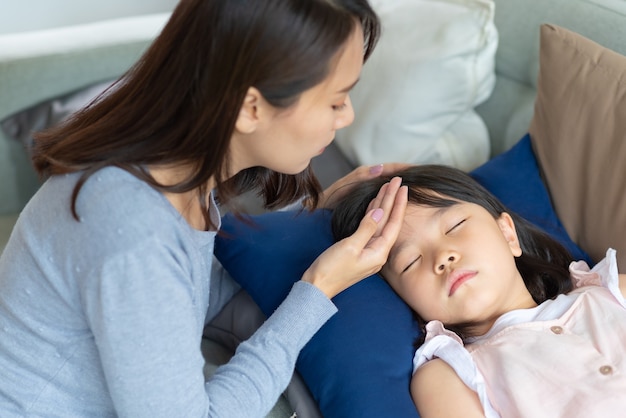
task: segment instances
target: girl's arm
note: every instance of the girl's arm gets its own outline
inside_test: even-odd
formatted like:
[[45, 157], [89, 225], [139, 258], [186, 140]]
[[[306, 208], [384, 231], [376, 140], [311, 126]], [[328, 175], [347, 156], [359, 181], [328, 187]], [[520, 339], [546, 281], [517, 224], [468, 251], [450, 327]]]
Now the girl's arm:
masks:
[[466, 418], [479, 417], [484, 417], [484, 411], [477, 394], [465, 385], [453, 369], [444, 361], [440, 359], [433, 359], [417, 369], [413, 376], [411, 383], [411, 395], [421, 417], [426, 418], [435, 417], [439, 418], [452, 417], [462, 417]]

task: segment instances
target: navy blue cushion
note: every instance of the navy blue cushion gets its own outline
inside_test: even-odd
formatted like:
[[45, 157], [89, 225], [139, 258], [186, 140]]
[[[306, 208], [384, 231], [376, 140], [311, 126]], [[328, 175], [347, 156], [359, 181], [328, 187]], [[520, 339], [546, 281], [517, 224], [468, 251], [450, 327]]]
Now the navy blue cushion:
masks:
[[[301, 352], [296, 367], [316, 400], [324, 417], [418, 417], [408, 389], [412, 369], [413, 343], [418, 331], [410, 310], [380, 276], [374, 275], [358, 283], [336, 296], [333, 300], [339, 311], [321, 329]], [[330, 226], [331, 211], [319, 210], [314, 212], [275, 212], [253, 217], [255, 226], [245, 223], [230, 214], [223, 218], [222, 229], [229, 236], [216, 238], [215, 255], [231, 275], [251, 296], [268, 317], [287, 295], [293, 283], [298, 280], [318, 255], [334, 242]]]
[[469, 174], [502, 201], [506, 206], [548, 233], [565, 246], [576, 260], [586, 260], [589, 265], [593, 265], [589, 255], [573, 242], [559, 219], [554, 209], [547, 189], [541, 177], [540, 170], [532, 146], [530, 137], [527, 133], [519, 142], [506, 152], [495, 157]]
[[[409, 383], [412, 370], [413, 342], [419, 332], [410, 310], [379, 275], [373, 275], [339, 294], [333, 300], [339, 310], [303, 349], [297, 363], [297, 368], [319, 405], [325, 418], [339, 418], [419, 417], [409, 394]], [[230, 215], [224, 216], [222, 228], [226, 235], [217, 238], [215, 249], [216, 256], [233, 277], [251, 296], [266, 315], [270, 315], [286, 296], [290, 289], [317, 256], [333, 242], [330, 226], [330, 211], [319, 210], [312, 213], [277, 212], [253, 216], [254, 225], [243, 222]], [[536, 161], [528, 137], [524, 137], [515, 147], [474, 171], [472, 175], [497, 196], [510, 208], [540, 226], [560, 240], [579, 258], [589, 259], [569, 238], [553, 210], [548, 193], [541, 179]]]

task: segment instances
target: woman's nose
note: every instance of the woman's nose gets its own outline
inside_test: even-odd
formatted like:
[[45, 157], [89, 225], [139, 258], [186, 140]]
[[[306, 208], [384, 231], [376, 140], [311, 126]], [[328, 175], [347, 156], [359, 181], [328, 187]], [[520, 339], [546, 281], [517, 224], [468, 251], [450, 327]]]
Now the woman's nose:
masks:
[[339, 115], [336, 119], [334, 129], [337, 130], [345, 127], [350, 125], [354, 120], [355, 116], [353, 107], [351, 101], [350, 97], [348, 96], [345, 102], [346, 107], [342, 109]]

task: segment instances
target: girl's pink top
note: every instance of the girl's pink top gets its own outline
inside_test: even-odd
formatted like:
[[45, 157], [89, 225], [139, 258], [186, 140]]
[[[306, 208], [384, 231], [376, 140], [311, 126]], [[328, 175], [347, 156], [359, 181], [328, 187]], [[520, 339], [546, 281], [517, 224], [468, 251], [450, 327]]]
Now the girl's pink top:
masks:
[[438, 320], [428, 323], [426, 341], [414, 356], [414, 370], [433, 358], [440, 358], [453, 367], [465, 384], [477, 392], [487, 417], [607, 417], [618, 416], [626, 411], [626, 301], [620, 290], [615, 250], [609, 248], [605, 258], [592, 269], [581, 261], [572, 263], [569, 269], [576, 288], [568, 294], [549, 300], [534, 308], [511, 311], [499, 318], [487, 334], [473, 339], [464, 346], [458, 336], [445, 328]]

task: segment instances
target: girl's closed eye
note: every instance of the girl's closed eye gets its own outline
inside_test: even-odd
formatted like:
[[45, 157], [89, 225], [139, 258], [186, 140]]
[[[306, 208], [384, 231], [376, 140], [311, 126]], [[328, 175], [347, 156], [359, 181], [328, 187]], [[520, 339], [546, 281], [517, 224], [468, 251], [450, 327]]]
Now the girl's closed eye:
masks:
[[454, 224], [454, 226], [453, 226], [446, 231], [446, 234], [453, 232], [458, 229], [461, 225], [467, 221], [467, 219], [465, 218], [460, 221]]
[[401, 274], [402, 274], [408, 271], [411, 267], [415, 266], [420, 259], [421, 259], [421, 255], [419, 256], [413, 260], [402, 270]]
[[344, 101], [344, 102], [338, 105], [333, 105], [332, 108], [335, 111], [340, 111], [346, 108], [347, 106], [347, 102]]

